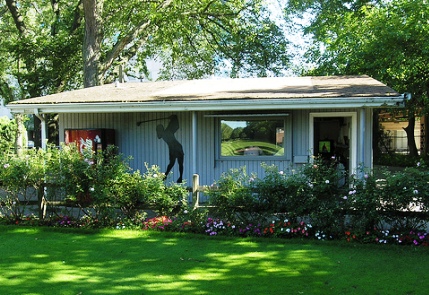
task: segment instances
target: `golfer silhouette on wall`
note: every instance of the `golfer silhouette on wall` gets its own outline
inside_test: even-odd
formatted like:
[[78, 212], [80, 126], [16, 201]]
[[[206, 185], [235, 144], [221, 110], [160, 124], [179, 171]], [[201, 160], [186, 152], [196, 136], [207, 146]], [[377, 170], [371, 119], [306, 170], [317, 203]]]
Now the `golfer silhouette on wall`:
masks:
[[174, 165], [177, 159], [179, 167], [179, 171], [180, 175], [178, 179], [177, 178], [177, 183], [181, 183], [183, 175], [183, 169], [184, 155], [183, 148], [179, 141], [175, 137], [174, 133], [179, 129], [179, 123], [177, 115], [172, 115], [167, 119], [170, 119], [168, 125], [164, 130], [164, 126], [161, 124], [157, 125], [156, 130], [157, 135], [158, 139], [163, 139], [168, 146], [169, 150], [169, 163], [167, 169], [165, 173], [165, 178], [169, 174]]

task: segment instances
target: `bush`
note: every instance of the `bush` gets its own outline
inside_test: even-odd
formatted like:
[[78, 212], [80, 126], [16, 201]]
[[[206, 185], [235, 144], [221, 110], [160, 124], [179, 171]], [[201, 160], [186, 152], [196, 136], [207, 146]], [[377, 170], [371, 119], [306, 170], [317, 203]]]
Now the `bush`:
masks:
[[[116, 153], [114, 149], [101, 154], [95, 154], [90, 150], [85, 150], [82, 155], [74, 146], [62, 146], [61, 149], [50, 147], [46, 151], [35, 149], [25, 151], [20, 155], [4, 153], [0, 159], [1, 192], [0, 213], [8, 223], [33, 225], [40, 224], [65, 227], [95, 227], [108, 226], [118, 228], [140, 228], [200, 233], [210, 235], [261, 236], [290, 238], [294, 237], [323, 239], [336, 238], [348, 241], [407, 244], [414, 245], [429, 245], [429, 236], [426, 232], [429, 213], [429, 169], [421, 163], [394, 173], [386, 170], [371, 171], [362, 167], [343, 185], [344, 176], [335, 164], [315, 159], [314, 163], [302, 166], [298, 171], [279, 172], [278, 167], [262, 164], [266, 175], [262, 178], [247, 174], [245, 168], [233, 169], [224, 173], [207, 191], [212, 207], [210, 211], [201, 209], [191, 210], [187, 201], [188, 191], [184, 184], [166, 183], [159, 167], [146, 165], [146, 172], [134, 171], [129, 166], [129, 160]], [[42, 196], [48, 200], [73, 200], [84, 214], [83, 218], [66, 212], [53, 211], [47, 220], [30, 213], [35, 200], [40, 204]], [[146, 220], [144, 210], [150, 208], [156, 211], [158, 217]]]
[[1, 213], [12, 220], [20, 220], [26, 213], [31, 201], [40, 199], [43, 193], [44, 184], [49, 174], [49, 164], [56, 155], [55, 153], [48, 152], [41, 150], [32, 149], [23, 151], [21, 155], [11, 154], [4, 154], [0, 161], [0, 171], [1, 187], [3, 191], [0, 202], [1, 204]]
[[217, 182], [213, 183], [206, 193], [210, 198], [210, 205], [214, 207], [213, 209], [215, 215], [230, 221], [240, 220], [240, 221], [245, 222], [259, 218], [259, 213], [262, 213], [259, 201], [254, 193], [254, 187], [255, 177], [247, 175], [245, 167], [238, 169], [231, 169], [230, 171], [223, 173], [221, 177]]
[[387, 173], [381, 192], [381, 196], [383, 207], [383, 217], [395, 227], [400, 229], [413, 227], [414, 228], [422, 227], [427, 220], [429, 209], [429, 173], [426, 165], [418, 163], [413, 167], [408, 167], [401, 171], [393, 173]]
[[348, 211], [346, 212], [350, 215], [349, 227], [353, 227], [356, 232], [363, 233], [373, 230], [375, 228], [381, 228], [383, 219], [382, 210], [382, 202], [380, 186], [382, 185], [383, 180], [377, 179], [374, 175], [374, 173], [366, 172], [363, 168], [359, 168], [359, 178], [355, 175], [352, 176], [350, 182], [351, 184], [350, 189], [343, 197], [344, 201], [347, 205]]
[[[86, 217], [95, 221], [86, 222], [98, 226], [110, 226], [116, 224], [119, 219], [125, 218], [129, 220], [143, 219], [142, 209], [153, 208], [160, 215], [170, 214], [186, 200], [188, 192], [184, 184], [167, 184], [163, 181], [164, 177], [157, 166], [146, 166], [147, 170], [142, 176], [139, 171], [133, 171], [128, 164], [129, 160], [116, 153], [114, 146], [103, 153], [95, 153], [89, 149], [85, 149], [81, 154], [75, 145], [64, 145], [59, 149], [50, 146], [46, 151], [38, 149], [25, 150], [21, 155], [3, 155], [0, 164], [0, 176], [2, 180], [1, 187], [4, 191], [1, 198], [1, 214], [14, 221], [24, 219], [29, 204], [40, 204], [43, 196], [47, 201], [72, 201], [66, 204], [79, 206]], [[61, 214], [54, 210], [52, 218], [56, 218]], [[42, 217], [41, 210], [38, 218]], [[65, 212], [68, 217], [70, 212]]]
[[[367, 232], [378, 231], [384, 228], [403, 232], [407, 230], [422, 231], [428, 221], [429, 189], [429, 175], [427, 167], [422, 164], [404, 169], [402, 172], [391, 173], [385, 170], [379, 171], [370, 171], [362, 167], [343, 185], [344, 176], [337, 168], [336, 163], [329, 163], [315, 159], [314, 163], [303, 166], [299, 171], [288, 174], [278, 170], [276, 166], [263, 165], [265, 172], [265, 178], [248, 177], [244, 169], [234, 169], [223, 175], [207, 192], [210, 198], [210, 204], [216, 206], [213, 215], [224, 223], [239, 224], [263, 224], [274, 217], [278, 220], [286, 219], [294, 223], [305, 221], [310, 223], [315, 231], [322, 235], [333, 238], [343, 236], [345, 232], [352, 232], [356, 236], [365, 237]], [[380, 174], [382, 178], [375, 177]]]
[[265, 171], [265, 177], [262, 179], [257, 179], [255, 186], [255, 191], [258, 195], [259, 202], [261, 203], [261, 207], [269, 214], [280, 213], [287, 213], [290, 218], [295, 220], [299, 217], [307, 214], [311, 210], [312, 202], [312, 196], [310, 192], [312, 185], [307, 176], [301, 173], [288, 175], [283, 171], [279, 171], [276, 166], [269, 166], [262, 164]]
[[316, 159], [315, 163], [304, 166], [298, 173], [288, 174], [278, 170], [276, 166], [263, 165], [265, 172], [265, 178], [258, 179], [254, 176], [250, 177], [246, 174], [245, 169], [234, 169], [222, 175], [219, 181], [214, 183], [207, 193], [210, 198], [210, 205], [215, 206], [215, 215], [230, 222], [259, 223], [272, 218], [273, 215], [282, 214], [294, 222], [301, 218], [308, 218], [315, 227], [322, 228], [332, 234], [343, 230], [344, 218], [344, 203], [342, 198], [346, 187], [339, 185], [340, 181], [344, 176], [339, 173], [335, 165], [326, 164]]
[[170, 215], [176, 208], [176, 210], [185, 204], [187, 200], [188, 191], [184, 183], [170, 183], [168, 186], [164, 181], [164, 175], [160, 171], [158, 166], [150, 166], [146, 165], [147, 170], [144, 174], [141, 189], [143, 200], [147, 200], [148, 205], [156, 211], [160, 215]]

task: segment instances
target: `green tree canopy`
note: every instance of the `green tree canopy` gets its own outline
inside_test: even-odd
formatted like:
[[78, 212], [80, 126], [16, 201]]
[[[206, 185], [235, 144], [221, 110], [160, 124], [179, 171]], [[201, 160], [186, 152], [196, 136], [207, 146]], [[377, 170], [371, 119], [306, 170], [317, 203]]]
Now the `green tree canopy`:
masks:
[[[427, 114], [427, 102], [429, 95], [429, 43], [427, 37], [429, 33], [429, 6], [425, 0], [405, 0], [353, 1], [308, 1], [290, 0], [286, 17], [290, 17], [292, 12], [307, 13], [313, 16], [305, 29], [306, 33], [312, 36], [314, 42], [306, 54], [307, 60], [316, 66], [306, 74], [315, 75], [366, 74], [385, 83], [401, 93], [408, 92], [412, 94], [412, 100], [408, 103], [410, 131], [414, 129], [414, 115], [421, 112]], [[416, 154], [415, 144], [410, 139], [413, 135], [409, 134], [409, 138], [410, 152]]]
[[74, 19], [76, 4], [72, 1], [21, 1], [8, 0], [0, 4], [0, 29], [3, 36], [0, 40], [0, 96], [7, 101], [17, 100], [75, 88], [81, 85], [82, 76], [79, 70], [81, 66], [81, 41], [83, 37], [83, 31], [78, 22]]
[[123, 65], [124, 71], [136, 72], [139, 79], [148, 75], [146, 60], [155, 58], [162, 63], [161, 79], [184, 79], [199, 78], [220, 73], [226, 64], [230, 66], [229, 75], [235, 77], [245, 75], [265, 76], [270, 75], [280, 75], [288, 66], [287, 42], [282, 29], [271, 20], [263, 0], [233, 0], [225, 1], [199, 0], [107, 1], [101, 0], [31, 1], [7, 0], [0, 4], [0, 29], [5, 37], [0, 40], [0, 95], [8, 101], [58, 92], [65, 90], [111, 82], [117, 79], [119, 64]]

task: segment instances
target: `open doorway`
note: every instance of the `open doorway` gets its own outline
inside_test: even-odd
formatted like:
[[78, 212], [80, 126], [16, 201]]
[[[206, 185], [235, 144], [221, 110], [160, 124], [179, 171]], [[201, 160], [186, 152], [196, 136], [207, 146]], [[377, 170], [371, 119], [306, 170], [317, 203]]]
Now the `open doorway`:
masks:
[[357, 168], [356, 165], [356, 144], [357, 140], [356, 129], [356, 113], [342, 112], [338, 113], [314, 113], [310, 114], [310, 147], [314, 156], [319, 157], [327, 161], [332, 162], [349, 173]]

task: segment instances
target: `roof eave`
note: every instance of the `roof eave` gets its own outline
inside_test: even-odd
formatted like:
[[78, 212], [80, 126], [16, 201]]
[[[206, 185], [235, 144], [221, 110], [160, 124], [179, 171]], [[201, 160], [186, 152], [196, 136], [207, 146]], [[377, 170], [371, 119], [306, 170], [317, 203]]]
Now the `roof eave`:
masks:
[[93, 103], [89, 102], [75, 103], [66, 103], [52, 104], [48, 103], [32, 104], [12, 104], [6, 105], [13, 113], [33, 114], [36, 109], [38, 113], [116, 113], [139, 112], [143, 111], [148, 112], [187, 111], [216, 111], [229, 110], [233, 111], [242, 110], [249, 110], [310, 109], [327, 108], [331, 109], [342, 108], [357, 108], [366, 107], [370, 108], [391, 107], [403, 107], [404, 103], [404, 95], [390, 97], [372, 97], [358, 98], [354, 97], [350, 98], [343, 97], [339, 98], [314, 98], [308, 99], [304, 98], [294, 99], [265, 99], [243, 100], [225, 100], [171, 101], [165, 100], [161, 101], [141, 102], [113, 102]]

